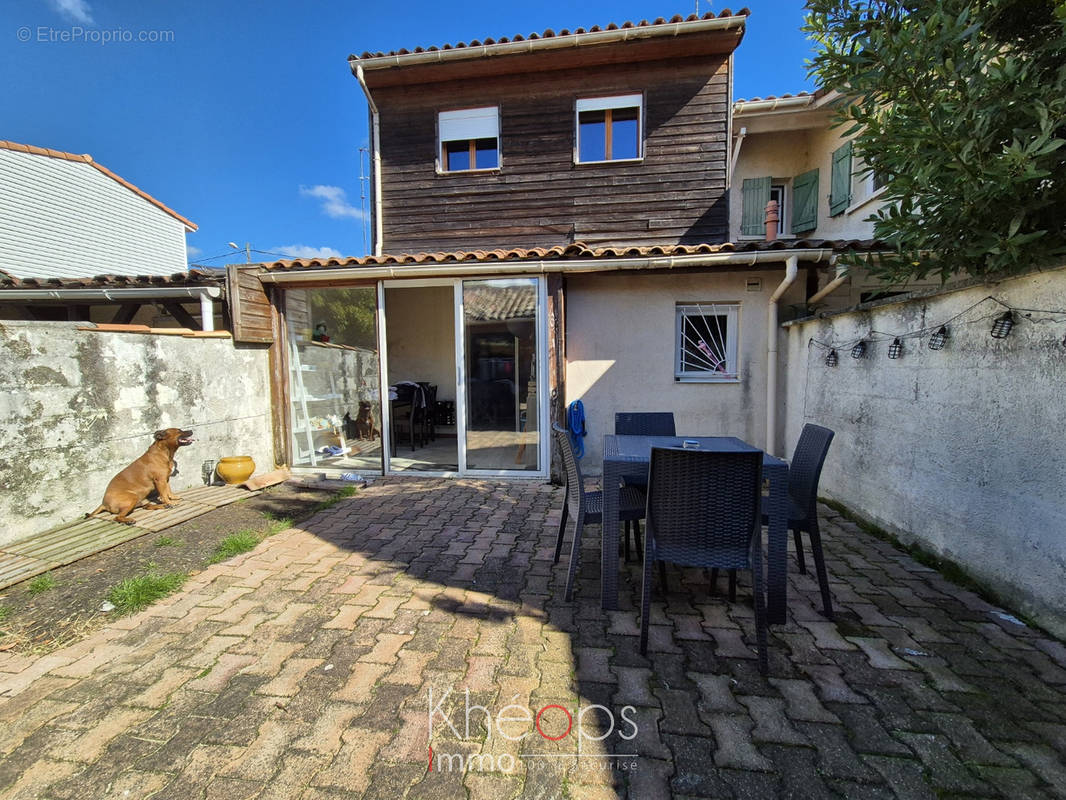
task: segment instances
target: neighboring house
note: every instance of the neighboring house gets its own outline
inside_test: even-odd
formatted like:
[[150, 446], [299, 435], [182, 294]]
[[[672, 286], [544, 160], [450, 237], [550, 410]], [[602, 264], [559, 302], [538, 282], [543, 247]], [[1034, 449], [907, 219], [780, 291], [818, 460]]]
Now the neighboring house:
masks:
[[[880, 209], [883, 186], [878, 176], [869, 170], [854, 150], [852, 137], [843, 136], [849, 125], [836, 125], [834, 117], [847, 98], [837, 91], [821, 90], [814, 92], [735, 101], [732, 108], [732, 148], [731, 165], [733, 194], [729, 227], [731, 240], [739, 243], [766, 238], [765, 209], [768, 201], [776, 200], [780, 211], [776, 237], [783, 242], [802, 240], [870, 240], [873, 236], [873, 223], [867, 220]], [[920, 288], [931, 288], [940, 284], [934, 280], [912, 282], [904, 286], [888, 286], [858, 268], [841, 287], [819, 302], [819, 308], [849, 306]], [[823, 275], [822, 283], [832, 276]]]
[[[612, 431], [615, 411], [674, 410], [680, 432], [734, 434], [778, 451], [778, 305], [803, 305], [841, 247], [869, 249], [870, 241], [730, 240], [731, 55], [745, 32], [746, 11], [558, 32], [349, 58], [371, 108], [374, 256], [349, 259], [281, 261], [261, 266], [258, 277], [267, 291], [256, 302], [248, 295], [234, 312], [268, 321], [288, 347], [275, 348], [286, 375], [278, 422], [283, 461], [321, 466], [315, 452], [332, 420], [361, 401], [389, 426], [390, 403], [377, 407], [383, 389], [368, 385], [356, 396], [322, 381], [321, 343], [312, 342], [311, 326], [329, 323], [329, 292], [362, 290], [376, 306], [381, 388], [406, 380], [437, 384], [437, 397], [457, 405], [451, 448], [390, 452], [385, 469], [425, 469], [460, 474], [548, 474], [549, 421], [561, 419], [566, 403], [582, 399], [588, 419], [586, 469], [598, 471], [602, 435]], [[478, 332], [486, 290], [523, 310], [496, 320], [492, 335]], [[249, 341], [263, 341], [271, 333], [263, 322], [249, 328]], [[380, 454], [364, 449], [365, 461], [341, 461], [370, 469]], [[492, 414], [479, 413], [477, 398], [492, 397]], [[500, 391], [509, 390], [514, 410], [505, 411]]]
[[[211, 271], [187, 272], [186, 234], [196, 230], [195, 224], [97, 162], [91, 157], [0, 140], [0, 318], [85, 321], [214, 327], [213, 300], [220, 296], [221, 275], [205, 280]], [[157, 300], [165, 314], [150, 306]]]

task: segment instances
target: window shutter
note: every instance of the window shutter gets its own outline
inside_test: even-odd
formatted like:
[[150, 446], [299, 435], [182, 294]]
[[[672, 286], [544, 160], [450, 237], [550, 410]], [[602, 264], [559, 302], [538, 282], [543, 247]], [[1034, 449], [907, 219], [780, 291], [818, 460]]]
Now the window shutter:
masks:
[[771, 177], [744, 179], [742, 186], [742, 195], [743, 209], [741, 229], [741, 234], [747, 236], [757, 236], [765, 234], [765, 208], [770, 198]]
[[793, 234], [809, 231], [817, 228], [819, 170], [815, 169], [798, 176], [793, 180], [793, 206], [791, 230]]
[[844, 212], [851, 200], [852, 144], [850, 140], [832, 154], [832, 166], [830, 204], [830, 214], [834, 216]]

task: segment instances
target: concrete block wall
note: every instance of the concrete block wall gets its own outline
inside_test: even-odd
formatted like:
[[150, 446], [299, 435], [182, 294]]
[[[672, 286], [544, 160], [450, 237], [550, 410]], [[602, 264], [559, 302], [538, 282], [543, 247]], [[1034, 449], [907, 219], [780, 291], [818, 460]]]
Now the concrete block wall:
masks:
[[169, 427], [193, 428], [197, 442], [178, 451], [179, 474], [170, 480], [175, 490], [202, 485], [202, 462], [230, 455], [252, 455], [259, 472], [273, 470], [268, 359], [266, 347], [236, 345], [230, 340], [77, 330], [76, 323], [0, 321], [0, 546], [78, 517], [99, 505], [109, 479], [149, 448], [154, 430]]
[[[1066, 432], [1061, 422], [1066, 414], [1066, 314], [1015, 312], [1017, 323], [1008, 339], [992, 339], [989, 329], [1005, 308], [984, 298], [992, 296], [1015, 308], [1066, 311], [1066, 266], [991, 285], [980, 285], [918, 299], [786, 325], [784, 442], [790, 453], [805, 422], [819, 423], [837, 431], [822, 476], [821, 491], [884, 528], [962, 565], [1013, 607], [1029, 615], [1059, 636], [1066, 635]], [[886, 358], [892, 339], [878, 334], [863, 360], [850, 357], [850, 344], [874, 331], [898, 334], [934, 326], [962, 314], [948, 326], [950, 338], [944, 350], [929, 351], [926, 338], [904, 338], [902, 358]], [[838, 367], [825, 366], [826, 349], [817, 343], [837, 344]]]

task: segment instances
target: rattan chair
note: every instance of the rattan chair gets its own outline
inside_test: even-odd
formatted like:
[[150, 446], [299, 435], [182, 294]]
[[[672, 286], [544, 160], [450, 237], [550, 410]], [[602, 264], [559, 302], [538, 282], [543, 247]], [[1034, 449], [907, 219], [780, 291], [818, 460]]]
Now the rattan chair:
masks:
[[615, 414], [615, 435], [621, 435], [677, 436], [673, 412], [620, 412]]
[[828, 428], [807, 423], [802, 430], [790, 463], [788, 480], [789, 510], [788, 526], [793, 532], [797, 560], [800, 572], [806, 574], [802, 532], [808, 533], [823, 605], [823, 614], [831, 620], [833, 616], [832, 605], [819, 528], [817, 509], [818, 486], [821, 472], [834, 432]]
[[645, 655], [647, 648], [653, 563], [658, 561], [699, 568], [744, 569], [752, 571], [756, 632], [760, 673], [766, 674], [768, 665], [765, 603], [762, 570], [761, 524], [762, 452], [720, 452], [666, 448], [652, 448], [647, 501], [641, 610], [640, 653]]
[[[676, 436], [676, 430], [673, 412], [617, 412], [615, 416], [615, 435]], [[643, 548], [640, 535], [639, 524], [632, 526], [627, 521], [624, 531], [624, 554], [626, 562], [630, 560], [630, 546], [631, 526], [636, 552], [641, 556]], [[647, 472], [623, 476], [623, 485], [645, 488], [647, 484]]]
[[[558, 424], [552, 423], [553, 433], [563, 461], [566, 477], [566, 488], [553, 563], [558, 563], [563, 542], [568, 516], [574, 519], [574, 528], [565, 594], [565, 600], [571, 601], [580, 550], [580, 540], [584, 524], [602, 524], [603, 496], [600, 491], [585, 491], [580, 466], [574, 455], [568, 432]], [[620, 487], [619, 520], [624, 521], [636, 521], [643, 517], [645, 510], [645, 497], [643, 491], [634, 487]]]

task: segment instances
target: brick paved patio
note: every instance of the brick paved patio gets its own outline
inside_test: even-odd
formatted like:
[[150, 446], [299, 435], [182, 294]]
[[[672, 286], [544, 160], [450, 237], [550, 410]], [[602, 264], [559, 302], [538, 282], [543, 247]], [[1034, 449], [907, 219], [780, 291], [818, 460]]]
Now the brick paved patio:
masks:
[[[637, 564], [629, 564], [618, 612], [601, 613], [598, 601], [598, 529], [591, 529], [574, 604], [561, 602], [564, 567], [550, 563], [562, 491], [539, 484], [399, 478], [378, 481], [361, 494], [262, 544], [256, 551], [195, 575], [181, 593], [74, 646], [39, 659], [0, 653], [0, 792], [12, 798], [441, 798], [894, 797], [1066, 797], [1066, 647], [997, 613], [992, 607], [828, 511], [823, 529], [838, 621], [829, 623], [816, 612], [817, 585], [791, 568], [788, 625], [770, 629], [770, 678], [757, 674], [749, 586], [742, 581], [736, 605], [710, 593], [703, 572], [669, 572], [670, 593], [655, 607], [649, 658], [637, 655]], [[434, 769], [428, 770], [430, 689], [437, 700], [451, 688], [433, 724]], [[538, 713], [542, 737], [528, 717]]]

